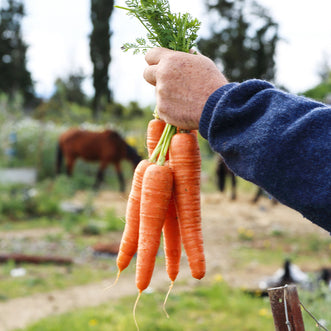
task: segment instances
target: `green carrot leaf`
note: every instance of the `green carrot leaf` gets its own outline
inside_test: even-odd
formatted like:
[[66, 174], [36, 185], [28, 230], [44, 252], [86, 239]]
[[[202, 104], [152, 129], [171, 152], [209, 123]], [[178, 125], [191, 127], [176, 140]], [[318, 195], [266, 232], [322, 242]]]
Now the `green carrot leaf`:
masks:
[[171, 12], [169, 4], [167, 0], [125, 0], [127, 7], [115, 6], [115, 7], [127, 10], [128, 15], [132, 16], [139, 20], [142, 25], [147, 29], [147, 41], [143, 38], [138, 38], [135, 43], [128, 43], [124, 44], [123, 49], [126, 51], [132, 48], [136, 53], [142, 50], [143, 54], [148, 48], [155, 47], [163, 47], [178, 51], [189, 52], [192, 47], [196, 46], [196, 41], [201, 23], [196, 19], [191, 17], [189, 13], [182, 14], [178, 13], [175, 14]]

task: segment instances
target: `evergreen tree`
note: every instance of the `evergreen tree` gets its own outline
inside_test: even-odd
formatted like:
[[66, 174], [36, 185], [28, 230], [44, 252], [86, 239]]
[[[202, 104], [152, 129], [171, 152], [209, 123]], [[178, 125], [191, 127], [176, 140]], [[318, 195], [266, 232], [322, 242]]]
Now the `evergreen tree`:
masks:
[[29, 102], [33, 100], [34, 96], [34, 91], [33, 84], [30, 72], [26, 69], [26, 55], [27, 47], [22, 38], [21, 27], [21, 22], [25, 14], [22, 1], [16, 0], [7, 0], [0, 10], [0, 91], [8, 93], [11, 98], [17, 93], [21, 93], [23, 95], [25, 102]]
[[93, 29], [90, 38], [90, 56], [93, 63], [93, 80], [94, 92], [93, 105], [94, 117], [97, 117], [101, 108], [111, 101], [111, 92], [109, 86], [109, 77], [108, 72], [111, 59], [110, 50], [110, 39], [111, 35], [109, 23], [111, 15], [113, 10], [114, 2], [113, 0], [91, 0], [91, 18]]
[[70, 73], [67, 77], [63, 78], [59, 78], [55, 81], [55, 85], [56, 89], [54, 94], [53, 94], [52, 98], [58, 99], [59, 98], [69, 102], [76, 103], [82, 106], [87, 105], [87, 100], [86, 96], [83, 91], [82, 85], [85, 78], [84, 74], [81, 71], [77, 72]]
[[275, 62], [274, 57], [277, 43], [280, 39], [278, 33], [278, 25], [269, 15], [266, 9], [252, 0], [206, 0], [207, 7], [209, 11], [211, 24], [211, 37], [202, 39], [198, 42], [198, 46], [201, 52], [212, 59], [217, 63], [221, 64], [226, 75], [230, 81], [241, 81], [252, 78], [257, 78], [269, 80], [273, 81], [275, 74]]

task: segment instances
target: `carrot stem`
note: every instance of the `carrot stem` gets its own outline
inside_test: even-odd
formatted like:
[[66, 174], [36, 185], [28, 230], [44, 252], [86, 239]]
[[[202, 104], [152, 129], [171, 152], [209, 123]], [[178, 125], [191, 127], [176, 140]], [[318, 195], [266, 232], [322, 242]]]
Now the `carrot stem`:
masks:
[[160, 138], [158, 143], [149, 159], [150, 162], [154, 163], [159, 159], [157, 158], [161, 156], [160, 162], [158, 162], [159, 165], [163, 165], [165, 161], [165, 157], [169, 148], [170, 142], [172, 137], [176, 132], [176, 127], [169, 124], [166, 124], [166, 125]]
[[153, 114], [154, 118], [159, 119], [159, 116], [157, 110], [157, 106], [155, 106]]
[[158, 142], [158, 143], [149, 159], [150, 162], [155, 163], [160, 152], [162, 147], [163, 142], [168, 130], [168, 125], [166, 125]]
[[162, 146], [157, 162], [158, 165], [164, 165], [166, 159], [166, 155], [168, 151], [172, 137], [176, 132], [176, 127], [168, 124], [165, 126], [169, 126], [165, 138], [164, 136], [164, 140]]

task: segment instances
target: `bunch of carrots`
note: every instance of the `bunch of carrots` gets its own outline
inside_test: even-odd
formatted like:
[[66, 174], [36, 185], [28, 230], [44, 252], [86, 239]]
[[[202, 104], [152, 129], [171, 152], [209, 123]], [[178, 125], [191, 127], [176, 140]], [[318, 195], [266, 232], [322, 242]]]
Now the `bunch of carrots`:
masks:
[[126, 213], [126, 222], [117, 259], [118, 275], [128, 266], [133, 257], [137, 252], [136, 269], [136, 285], [139, 291], [137, 300], [150, 283], [154, 269], [155, 261], [160, 245], [163, 232], [166, 269], [171, 282], [168, 295], [176, 279], [179, 271], [182, 243], [187, 256], [192, 276], [198, 280], [205, 276], [205, 261], [201, 225], [200, 192], [200, 181], [201, 159], [197, 137], [197, 133], [179, 130], [159, 119], [155, 118], [149, 122], [147, 130], [147, 144], [149, 159], [142, 160], [135, 169], [128, 201]]
[[[136, 284], [140, 293], [147, 288], [151, 280], [157, 253], [159, 249], [162, 231], [163, 233], [167, 272], [173, 283], [178, 275], [181, 253], [181, 245], [183, 244], [189, 263], [193, 277], [199, 279], [205, 276], [205, 262], [201, 226], [200, 191], [200, 180], [201, 160], [199, 147], [196, 132], [182, 132], [158, 119], [154, 119], [149, 122], [147, 130], [147, 146], [150, 157], [141, 161], [135, 169], [128, 201], [126, 213], [126, 222], [117, 259], [119, 274], [128, 266], [133, 256], [137, 253]], [[165, 144], [169, 146], [169, 153], [164, 147], [158, 155], [157, 151], [162, 144], [162, 134], [165, 135], [171, 129], [173, 133]]]

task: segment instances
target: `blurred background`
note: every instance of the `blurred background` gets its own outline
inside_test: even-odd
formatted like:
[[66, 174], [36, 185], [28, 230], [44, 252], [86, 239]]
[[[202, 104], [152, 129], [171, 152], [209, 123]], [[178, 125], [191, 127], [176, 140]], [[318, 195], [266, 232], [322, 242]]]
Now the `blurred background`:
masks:
[[[57, 174], [57, 149], [60, 135], [73, 126], [98, 133], [108, 128], [117, 131], [124, 141], [142, 158], [147, 157], [145, 137], [147, 124], [152, 119], [155, 102], [154, 88], [145, 82], [142, 75], [145, 67], [144, 55], [121, 51], [121, 45], [147, 35], [141, 24], [113, 5], [125, 6], [125, 1], [93, 0], [49, 1], [27, 0], [0, 0], [0, 330], [135, 330], [131, 309], [135, 294], [133, 265], [118, 286], [109, 291], [102, 290], [116, 275], [116, 256], [125, 220], [125, 211], [133, 170], [130, 160], [122, 160], [120, 166], [126, 187], [122, 190], [116, 169], [112, 163], [106, 168], [101, 185], [94, 187], [99, 164], [77, 159], [72, 177], [66, 176], [64, 165]], [[189, 278], [185, 255], [178, 288], [169, 299], [169, 310], [173, 319], [160, 318], [162, 301], [167, 288], [162, 248], [157, 261], [158, 274], [140, 308], [138, 317], [144, 330], [273, 330], [273, 322], [268, 300], [262, 295], [270, 284], [272, 275], [291, 275], [290, 281], [302, 286], [301, 296], [325, 326], [331, 327], [331, 316], [326, 303], [331, 300], [330, 290], [331, 242], [329, 234], [303, 219], [301, 215], [274, 201], [252, 184], [236, 177], [236, 191], [231, 190], [231, 172], [226, 180], [225, 191], [217, 185], [219, 160], [203, 139], [199, 137], [202, 159], [202, 184], [201, 193], [208, 276], [199, 284]], [[214, 60], [230, 81], [243, 81], [250, 78], [259, 78], [273, 82], [277, 87], [327, 103], [331, 103], [331, 3], [326, 0], [317, 0], [313, 2], [252, 0], [168, 0], [173, 12], [188, 12], [202, 22], [196, 49]], [[315, 322], [305, 315], [305, 324], [314, 328]], [[300, 276], [293, 275], [299, 268]]]

